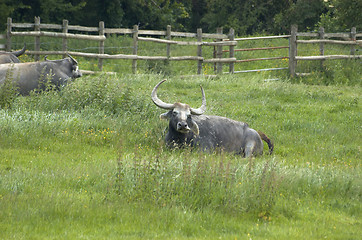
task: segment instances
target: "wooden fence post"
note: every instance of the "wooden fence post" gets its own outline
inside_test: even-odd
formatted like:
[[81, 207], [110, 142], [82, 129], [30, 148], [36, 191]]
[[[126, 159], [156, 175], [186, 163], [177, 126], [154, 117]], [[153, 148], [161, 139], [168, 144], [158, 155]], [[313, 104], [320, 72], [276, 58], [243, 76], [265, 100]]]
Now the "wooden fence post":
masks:
[[[356, 41], [356, 27], [352, 27], [351, 32], [351, 41]], [[351, 45], [351, 48], [350, 55], [355, 55], [356, 50], [355, 49], [355, 45]]]
[[[137, 55], [138, 53], [138, 25], [134, 25], [133, 30], [133, 55]], [[137, 59], [134, 59], [132, 63], [132, 72], [135, 74], [137, 71]]]
[[[103, 21], [100, 21], [99, 24], [99, 36], [104, 36], [104, 33], [105, 29], [104, 31], [105, 26]], [[99, 54], [104, 54], [104, 40], [101, 40], [99, 43]], [[103, 58], [99, 57], [101, 58], [98, 58], [98, 67], [99, 71], [102, 71], [103, 69]]]
[[[325, 31], [323, 27], [320, 27], [319, 32], [319, 37], [321, 40], [325, 39]], [[324, 43], [320, 43], [320, 55], [323, 56], [324, 56]], [[324, 61], [325, 60], [321, 60], [320, 65], [321, 63], [321, 69], [323, 69]]]
[[[213, 46], [213, 57], [215, 60], [217, 56], [216, 51], [216, 46]], [[216, 66], [216, 62], [214, 62], [213, 65], [214, 69], [214, 73], [215, 73], [217, 69]], [[216, 39], [214, 39], [213, 42], [216, 42]]]
[[[39, 31], [40, 33], [40, 17], [35, 17], [34, 20], [34, 31]], [[41, 51], [40, 50], [40, 36], [36, 36], [35, 39], [35, 43], [34, 50], [37, 52]], [[35, 61], [39, 61], [39, 54], [34, 54], [34, 59]]]
[[[217, 58], [222, 58], [223, 53], [222, 50], [222, 46], [217, 46], [217, 54], [216, 52]], [[223, 63], [219, 62], [217, 64], [217, 74], [223, 73], [222, 72], [222, 64]], [[219, 34], [223, 34], [223, 28], [217, 28], [217, 33]], [[221, 41], [223, 40], [221, 39], [220, 39]]]
[[8, 17], [7, 20], [7, 25], [6, 40], [6, 51], [10, 52], [11, 50], [11, 39], [12, 23], [12, 18]]
[[[62, 25], [63, 30], [62, 32], [66, 34], [67, 32], [68, 34], [68, 20], [64, 19], [63, 19], [63, 27]], [[62, 44], [63, 42], [62, 47], [62, 51], [66, 52], [67, 50], [67, 38], [65, 37], [63, 37]], [[63, 53], [63, 58], [64, 58], [68, 55], [64, 54]]]
[[[197, 42], [202, 43], [202, 28], [198, 28], [197, 31]], [[202, 70], [203, 60], [198, 60], [197, 69], [197, 74], [202, 74]], [[202, 57], [202, 46], [201, 44], [197, 46], [197, 55], [198, 57]]]
[[291, 77], [295, 77], [296, 75], [296, 68], [297, 62], [295, 59], [295, 58], [297, 55], [297, 41], [296, 43], [297, 37], [297, 32], [298, 28], [297, 25], [292, 25], [291, 28], [291, 35], [289, 39], [289, 70]]
[[[169, 40], [171, 40], [171, 25], [167, 25], [166, 35], [166, 39]], [[171, 58], [170, 57], [171, 44], [168, 43], [166, 49], [166, 54], [167, 58]]]
[[[234, 41], [235, 37], [235, 33], [233, 28], [230, 28], [229, 35], [229, 39], [230, 41]], [[229, 56], [230, 58], [234, 58], [235, 54], [234, 50], [235, 48], [234, 46], [230, 46], [229, 49]], [[234, 62], [230, 62], [229, 69], [229, 73], [234, 73]]]
[[[171, 58], [171, 44], [167, 43], [166, 46], [166, 54], [167, 60], [164, 62], [166, 66], [168, 66], [170, 61], [169, 60], [170, 56]], [[167, 40], [171, 40], [171, 25], [167, 25], [166, 34], [166, 38]]]

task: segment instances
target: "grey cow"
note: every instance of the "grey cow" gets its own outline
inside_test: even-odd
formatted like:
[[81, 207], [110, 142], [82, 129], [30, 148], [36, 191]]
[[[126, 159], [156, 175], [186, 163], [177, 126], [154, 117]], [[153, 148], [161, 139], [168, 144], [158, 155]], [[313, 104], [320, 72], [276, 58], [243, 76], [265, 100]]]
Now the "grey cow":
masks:
[[25, 43], [23, 49], [19, 50], [20, 51], [8, 52], [0, 52], [0, 64], [11, 63], [20, 63], [20, 60], [17, 58], [21, 55], [26, 51], [26, 46]]
[[60, 60], [48, 60], [41, 62], [34, 62], [11, 64], [0, 64], [0, 86], [3, 84], [7, 76], [11, 77], [13, 82], [17, 84], [20, 94], [24, 95], [28, 95], [31, 90], [38, 89], [45, 89], [44, 83], [49, 80], [53, 84], [56, 86], [62, 86], [66, 84], [69, 80], [76, 78], [83, 76], [82, 75], [78, 68], [78, 62], [72, 57], [69, 54], [68, 57]]
[[261, 155], [263, 151], [263, 139], [268, 144], [270, 155], [273, 151], [274, 145], [269, 138], [262, 132], [258, 132], [251, 128], [245, 123], [218, 116], [213, 116], [203, 115], [206, 109], [206, 100], [203, 88], [201, 86], [202, 96], [202, 107], [195, 109], [186, 104], [180, 103], [169, 104], [164, 102], [157, 97], [157, 89], [166, 79], [156, 85], [151, 93], [151, 97], [156, 106], [170, 111], [160, 115], [161, 119], [165, 119], [169, 121], [168, 131], [166, 135], [166, 144], [172, 148], [176, 147], [181, 148], [186, 146], [197, 147], [204, 151], [213, 151], [218, 149], [239, 154], [246, 157]]

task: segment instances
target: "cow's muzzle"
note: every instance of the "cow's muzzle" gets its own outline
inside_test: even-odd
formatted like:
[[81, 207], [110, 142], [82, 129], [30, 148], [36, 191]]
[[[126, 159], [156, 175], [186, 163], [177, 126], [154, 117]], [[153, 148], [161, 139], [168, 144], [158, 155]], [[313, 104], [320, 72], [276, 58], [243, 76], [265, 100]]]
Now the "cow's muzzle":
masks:
[[82, 77], [82, 73], [79, 69], [77, 65], [74, 65], [73, 67], [73, 71], [72, 72], [73, 78], [77, 78]]
[[187, 122], [178, 122], [177, 125], [177, 131], [183, 133], [188, 133], [190, 131], [190, 127], [188, 126]]

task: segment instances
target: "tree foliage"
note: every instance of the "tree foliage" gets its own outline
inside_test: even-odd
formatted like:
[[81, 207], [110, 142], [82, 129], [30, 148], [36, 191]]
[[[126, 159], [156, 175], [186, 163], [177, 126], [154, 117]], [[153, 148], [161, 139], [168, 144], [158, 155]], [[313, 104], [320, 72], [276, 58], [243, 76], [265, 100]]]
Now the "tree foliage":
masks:
[[299, 30], [312, 30], [320, 26], [333, 30], [345, 30], [354, 26], [359, 30], [362, 26], [361, 14], [362, 10], [362, 1], [358, 0], [236, 0], [232, 1], [224, 0], [94, 0], [0, 0], [0, 21], [4, 24], [0, 24], [0, 30], [5, 30], [6, 17], [12, 17], [14, 22], [34, 22], [34, 16], [40, 16], [42, 21], [48, 23], [61, 23], [63, 19], [68, 19], [70, 24], [88, 26], [98, 26], [98, 21], [104, 21], [107, 27], [121, 27], [130, 28], [134, 25], [138, 25], [142, 29], [165, 29], [166, 25], [171, 25], [174, 30], [195, 32], [197, 28], [203, 28], [203, 32], [214, 32], [217, 27], [224, 27], [224, 32], [233, 27], [238, 35], [261, 33], [270, 33], [281, 34], [289, 32], [290, 24], [298, 24]]
[[324, 1], [327, 9], [328, 7], [328, 12], [322, 15], [318, 26], [322, 26], [326, 28], [326, 30], [331, 31], [342, 31], [356, 26], [357, 30], [362, 30], [362, 14], [361, 16], [362, 8], [362, 1], [358, 0], [327, 0], [329, 1]]
[[320, 0], [306, 0], [290, 1], [290, 0], [285, 2], [288, 4], [288, 8], [283, 9], [281, 12], [275, 15], [275, 20], [274, 29], [283, 33], [285, 33], [290, 30], [290, 25], [294, 24], [298, 24], [298, 29], [304, 31], [309, 30], [313, 30], [313, 29], [323, 13], [326, 13], [327, 9], [325, 8], [325, 4]]
[[289, 0], [267, 0], [269, 1], [261, 0], [239, 0], [235, 1], [219, 0], [208, 1], [208, 12], [204, 15], [203, 21], [208, 23], [209, 29], [213, 30], [221, 25], [225, 28], [234, 28], [238, 34], [252, 34], [258, 32], [271, 32], [273, 29], [273, 18], [278, 13], [288, 4]]

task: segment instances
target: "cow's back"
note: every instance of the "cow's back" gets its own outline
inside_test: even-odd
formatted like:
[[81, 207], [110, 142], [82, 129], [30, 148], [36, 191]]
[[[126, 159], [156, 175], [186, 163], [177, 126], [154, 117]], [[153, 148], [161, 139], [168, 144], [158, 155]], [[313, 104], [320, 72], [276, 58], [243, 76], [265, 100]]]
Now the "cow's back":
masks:
[[25, 95], [29, 94], [30, 91], [36, 89], [38, 86], [38, 80], [40, 75], [37, 70], [37, 68], [38, 62], [31, 62], [29, 63], [18, 63], [14, 64], [14, 63], [1, 64], [0, 67], [0, 85], [2, 85], [7, 77], [10, 77], [14, 83], [16, 83], [19, 88], [19, 90], [20, 94]]
[[49, 81], [56, 86], [61, 86], [66, 84], [68, 80], [73, 78], [82, 76], [81, 72], [78, 70], [77, 63], [74, 59], [70, 58], [66, 58], [59, 60], [48, 60], [40, 62], [34, 62], [11, 64], [0, 64], [0, 84], [2, 84], [7, 76], [11, 76], [12, 80], [17, 83], [19, 88], [19, 92], [23, 95], [27, 95], [31, 91], [38, 88], [43, 89], [45, 85], [44, 83]]
[[13, 63], [20, 63], [20, 61], [14, 54], [8, 53], [0, 53], [0, 64]]
[[194, 121], [198, 124], [199, 128], [199, 136], [195, 139], [200, 148], [204, 150], [211, 150], [219, 148], [225, 150], [229, 152], [241, 153], [243, 149], [245, 149], [246, 145], [250, 140], [255, 141], [257, 145], [263, 144], [255, 131], [255, 130], [249, 128], [247, 124], [242, 122], [237, 121], [223, 117], [217, 116], [212, 116], [203, 115], [199, 116], [193, 116]]

